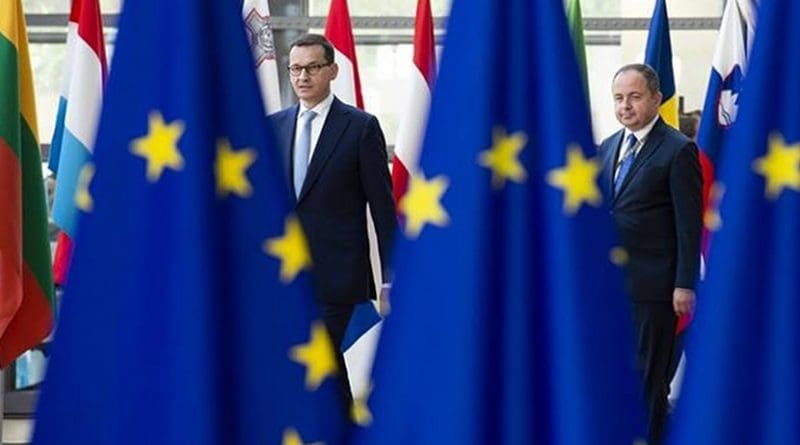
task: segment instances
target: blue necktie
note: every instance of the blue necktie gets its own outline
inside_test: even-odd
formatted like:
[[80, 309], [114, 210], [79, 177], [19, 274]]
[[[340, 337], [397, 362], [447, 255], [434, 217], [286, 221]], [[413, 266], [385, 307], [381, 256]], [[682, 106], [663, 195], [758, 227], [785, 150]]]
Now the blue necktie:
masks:
[[309, 110], [302, 114], [302, 126], [298, 140], [294, 150], [293, 165], [294, 178], [293, 179], [295, 194], [297, 198], [299, 198], [307, 172], [309, 155], [311, 144], [311, 124], [313, 120], [318, 114], [314, 111]]
[[637, 138], [632, 132], [627, 139], [627, 145], [623, 154], [623, 156], [619, 164], [617, 176], [615, 181], [614, 192], [617, 195], [632, 165], [635, 158], [635, 149], [637, 142]]

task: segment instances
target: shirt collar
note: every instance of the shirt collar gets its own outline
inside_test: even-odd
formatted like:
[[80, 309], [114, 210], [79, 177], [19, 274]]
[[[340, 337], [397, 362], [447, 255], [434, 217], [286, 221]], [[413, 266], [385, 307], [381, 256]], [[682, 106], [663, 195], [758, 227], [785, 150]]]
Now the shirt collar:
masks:
[[638, 142], [644, 142], [659, 118], [658, 113], [647, 125], [636, 131], [632, 131], [626, 128], [623, 136], [623, 140], [627, 140], [627, 139], [630, 134], [634, 134]]
[[311, 109], [305, 108], [302, 104], [300, 107], [299, 118], [307, 112], [312, 110], [316, 112], [317, 116], [321, 116], [326, 115], [332, 104], [334, 96], [332, 92], [328, 96]]

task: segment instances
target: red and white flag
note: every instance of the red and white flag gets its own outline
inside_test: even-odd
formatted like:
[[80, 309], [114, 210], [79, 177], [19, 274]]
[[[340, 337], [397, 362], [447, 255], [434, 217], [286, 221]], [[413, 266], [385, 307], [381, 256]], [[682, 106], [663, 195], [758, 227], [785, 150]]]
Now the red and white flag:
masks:
[[337, 98], [348, 104], [364, 109], [355, 45], [348, 6], [346, 0], [332, 0], [325, 28], [325, 36], [331, 43], [335, 50], [335, 60], [339, 68], [338, 76], [332, 83], [332, 91]]
[[245, 0], [243, 4], [243, 15], [249, 41], [254, 60], [266, 112], [271, 113], [281, 109], [281, 104], [277, 66], [276, 52], [270, 18], [268, 0]]
[[98, 0], [73, 0], [69, 20], [67, 42], [67, 57], [55, 131], [52, 141], [50, 167], [57, 177], [52, 213], [54, 222], [61, 228], [54, 258], [54, 279], [57, 284], [64, 284], [67, 276], [72, 248], [72, 238], [75, 234], [80, 213], [91, 209], [91, 198], [86, 189], [93, 170], [90, 162], [102, 101], [103, 90], [107, 73], [107, 63], [100, 5]]
[[407, 101], [397, 134], [392, 172], [393, 190], [396, 203], [400, 200], [407, 190], [409, 177], [416, 172], [420, 154], [421, 146], [430, 106], [431, 93], [436, 73], [436, 57], [431, 8], [429, 0], [418, 0], [415, 23], [413, 65], [410, 73], [408, 90], [406, 95]]

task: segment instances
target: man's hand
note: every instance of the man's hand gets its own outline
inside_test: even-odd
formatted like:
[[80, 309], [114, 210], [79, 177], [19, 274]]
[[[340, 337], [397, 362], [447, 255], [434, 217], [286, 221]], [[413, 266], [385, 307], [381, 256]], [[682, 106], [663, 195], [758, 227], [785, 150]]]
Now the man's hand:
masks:
[[677, 316], [690, 315], [694, 312], [696, 300], [695, 297], [695, 293], [692, 289], [684, 288], [675, 288], [673, 294], [673, 307]]

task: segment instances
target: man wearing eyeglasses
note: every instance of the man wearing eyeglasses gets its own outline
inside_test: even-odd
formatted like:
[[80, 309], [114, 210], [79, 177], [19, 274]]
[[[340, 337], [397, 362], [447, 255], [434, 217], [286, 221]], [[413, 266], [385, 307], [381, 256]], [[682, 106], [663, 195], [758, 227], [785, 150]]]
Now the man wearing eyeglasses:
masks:
[[312, 257], [312, 277], [324, 320], [334, 346], [341, 379], [341, 391], [347, 408], [352, 401], [348, 377], [340, 347], [355, 305], [376, 297], [370, 262], [366, 212], [368, 203], [375, 225], [384, 277], [389, 277], [389, 248], [397, 224], [384, 137], [377, 119], [373, 116], [338, 100], [331, 92], [331, 83], [338, 75], [338, 67], [334, 60], [334, 48], [324, 36], [306, 33], [291, 44], [289, 71], [292, 87], [300, 103], [271, 115], [279, 143], [285, 155], [285, 167], [296, 201], [296, 211], [306, 236]]

